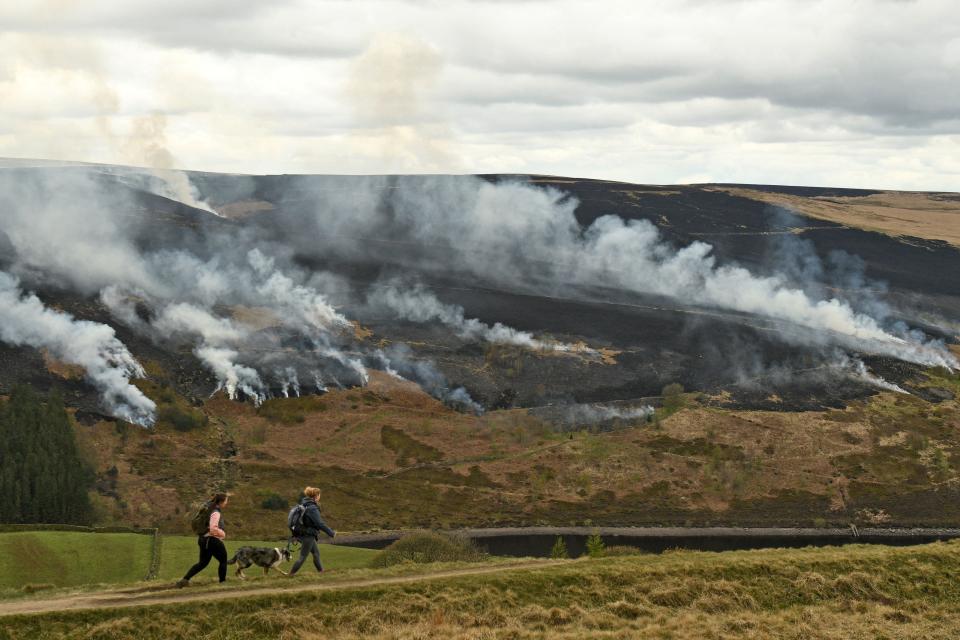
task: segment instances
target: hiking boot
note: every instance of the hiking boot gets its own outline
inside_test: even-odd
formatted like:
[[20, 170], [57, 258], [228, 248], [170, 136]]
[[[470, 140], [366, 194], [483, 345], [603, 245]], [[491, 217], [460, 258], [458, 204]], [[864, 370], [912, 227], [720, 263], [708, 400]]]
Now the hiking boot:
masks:
[[177, 588], [181, 588], [185, 587], [189, 584], [189, 580], [185, 579], [181, 579], [176, 582], [176, 586]]

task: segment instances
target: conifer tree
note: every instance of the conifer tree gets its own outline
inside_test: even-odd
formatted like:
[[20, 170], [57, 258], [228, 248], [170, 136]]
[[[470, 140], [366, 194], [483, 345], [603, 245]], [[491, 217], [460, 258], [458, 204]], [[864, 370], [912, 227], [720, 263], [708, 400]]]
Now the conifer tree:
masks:
[[72, 427], [61, 398], [55, 394], [48, 397], [39, 395], [29, 386], [21, 386], [14, 389], [8, 401], [0, 403], [0, 523], [88, 523], [91, 517], [91, 507], [87, 492], [93, 481], [93, 474], [79, 452]]

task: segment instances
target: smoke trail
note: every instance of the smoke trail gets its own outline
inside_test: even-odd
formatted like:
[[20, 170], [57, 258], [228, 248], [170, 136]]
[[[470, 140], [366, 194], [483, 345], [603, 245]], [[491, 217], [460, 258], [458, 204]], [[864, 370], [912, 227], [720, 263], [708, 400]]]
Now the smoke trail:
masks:
[[177, 303], [165, 307], [152, 325], [157, 331], [168, 337], [181, 333], [193, 334], [201, 337], [203, 343], [195, 349], [195, 353], [210, 369], [218, 379], [218, 390], [223, 389], [231, 399], [236, 399], [239, 391], [259, 405], [268, 395], [256, 369], [235, 362], [239, 355], [238, 351], [228, 345], [237, 343], [247, 336], [247, 332], [226, 319], [215, 317], [206, 311], [185, 303]]
[[54, 357], [65, 362], [83, 367], [89, 380], [98, 390], [105, 405], [113, 415], [143, 426], [153, 425], [156, 405], [129, 381], [132, 377], [145, 377], [143, 368], [116, 337], [113, 329], [107, 325], [76, 319], [69, 314], [47, 308], [35, 295], [23, 293], [16, 278], [4, 272], [0, 272], [0, 340], [15, 345], [25, 345], [49, 350]]
[[580, 429], [587, 427], [601, 426], [610, 427], [613, 420], [620, 420], [633, 422], [640, 421], [647, 422], [656, 411], [653, 407], [647, 405], [633, 406], [619, 403], [617, 404], [588, 404], [554, 405], [540, 407], [532, 410], [532, 414], [548, 421], [563, 430]]
[[571, 423], [576, 425], [597, 423], [615, 419], [628, 420], [645, 420], [654, 414], [655, 410], [652, 406], [630, 407], [624, 407], [609, 405], [591, 405], [581, 404], [568, 408], [567, 417]]
[[206, 202], [201, 199], [200, 195], [186, 173], [175, 168], [177, 163], [175, 158], [168, 148], [166, 132], [167, 120], [161, 112], [135, 119], [130, 135], [124, 142], [122, 149], [124, 157], [133, 164], [145, 165], [147, 170], [123, 169], [119, 174], [129, 177], [139, 178], [140, 186], [150, 192], [218, 216], [220, 215]]
[[255, 300], [280, 312], [282, 318], [296, 326], [307, 326], [322, 332], [337, 328], [342, 329], [351, 328], [351, 323], [333, 308], [320, 293], [308, 287], [295, 283], [293, 279], [276, 268], [274, 259], [266, 256], [258, 249], [251, 249], [247, 255], [248, 262], [260, 280], [253, 288], [256, 295]]
[[887, 380], [870, 372], [863, 361], [859, 359], [844, 356], [840, 356], [838, 367], [848, 372], [853, 377], [861, 380], [875, 387], [886, 390], [904, 394], [909, 393], [898, 385], [887, 381]]
[[[417, 283], [412, 286], [405, 286], [397, 279], [372, 287], [367, 296], [367, 303], [374, 311], [386, 311], [398, 318], [417, 323], [437, 321], [453, 329], [459, 337], [468, 340], [481, 339], [491, 343], [510, 344], [534, 350], [571, 352], [578, 348], [566, 343], [545, 341], [534, 338], [532, 334], [509, 327], [498, 322], [491, 326], [475, 318], [467, 319], [461, 306], [443, 303], [421, 283]], [[589, 351], [581, 347], [580, 351]]]
[[266, 399], [267, 395], [262, 382], [256, 370], [236, 362], [239, 353], [232, 349], [224, 347], [217, 347], [205, 345], [197, 348], [194, 353], [214, 372], [218, 379], [217, 391], [223, 389], [231, 400], [238, 398], [238, 390], [253, 401], [255, 405], [259, 405]]
[[429, 394], [459, 411], [481, 415], [485, 412], [483, 406], [475, 402], [463, 386], [452, 388], [446, 377], [430, 362], [417, 359], [407, 345], [400, 343], [392, 345], [385, 350], [377, 350], [368, 356], [368, 360], [375, 364], [377, 368], [399, 377], [415, 382]]
[[293, 367], [285, 367], [287, 368], [275, 370], [275, 375], [281, 384], [281, 392], [284, 398], [289, 398], [291, 391], [295, 397], [300, 397], [301, 393], [299, 378], [296, 371]]

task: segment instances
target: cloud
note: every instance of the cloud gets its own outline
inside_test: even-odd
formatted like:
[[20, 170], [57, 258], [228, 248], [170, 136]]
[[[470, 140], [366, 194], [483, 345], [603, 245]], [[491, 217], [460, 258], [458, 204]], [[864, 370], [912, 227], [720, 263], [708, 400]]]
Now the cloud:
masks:
[[[946, 156], [960, 135], [960, 27], [947, 0], [916, 2], [770, 1], [641, 3], [613, 0], [599, 4], [559, 0], [551, 2], [225, 2], [164, 4], [99, 0], [85, 2], [12, 2], [0, 10], [0, 155], [121, 162], [121, 146], [105, 140], [102, 123], [109, 116], [114, 136], [130, 136], [139, 119], [161, 113], [167, 120], [168, 150], [182, 167], [253, 172], [347, 172], [514, 171], [670, 182], [692, 175], [709, 175], [718, 180], [766, 181], [876, 187], [950, 189], [959, 174]], [[793, 144], [789, 164], [781, 165], [779, 144]], [[840, 170], [821, 171], [823, 156], [833, 158]]]

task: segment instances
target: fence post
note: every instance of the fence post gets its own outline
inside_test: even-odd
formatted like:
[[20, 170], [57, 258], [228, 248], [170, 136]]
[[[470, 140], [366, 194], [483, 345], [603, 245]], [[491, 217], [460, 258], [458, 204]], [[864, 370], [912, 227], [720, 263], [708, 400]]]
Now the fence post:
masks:
[[151, 556], [149, 568], [145, 579], [146, 581], [158, 579], [160, 566], [162, 550], [162, 537], [158, 528], [153, 529], [151, 548]]

